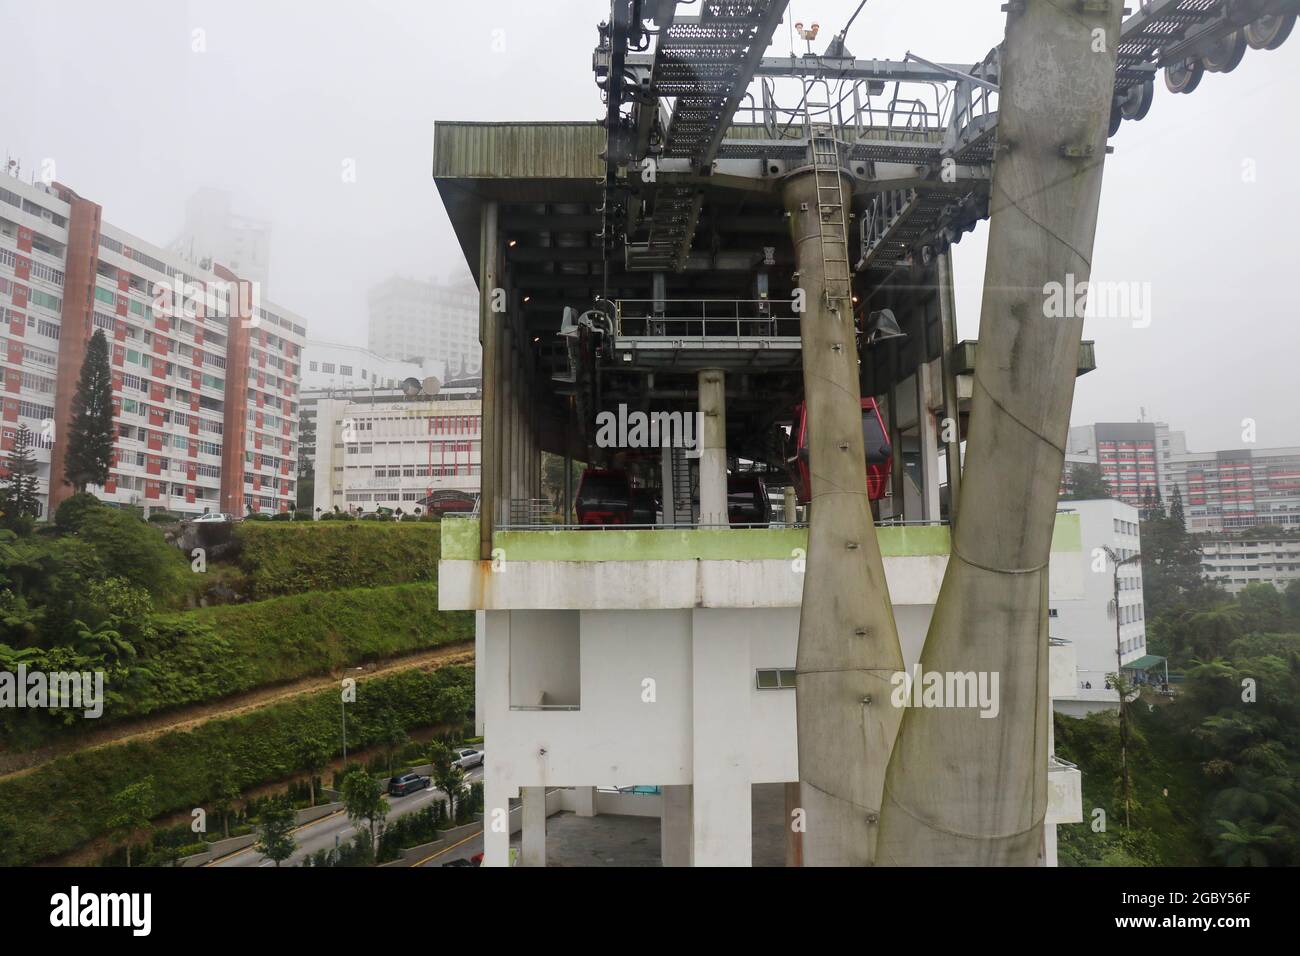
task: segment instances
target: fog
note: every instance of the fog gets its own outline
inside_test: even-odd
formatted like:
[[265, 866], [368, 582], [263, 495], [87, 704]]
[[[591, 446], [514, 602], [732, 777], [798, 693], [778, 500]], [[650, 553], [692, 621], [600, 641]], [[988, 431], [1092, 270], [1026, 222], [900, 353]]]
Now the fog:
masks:
[[[5, 88], [0, 96], [0, 150], [35, 171], [52, 162], [56, 178], [104, 207], [105, 220], [163, 246], [180, 230], [185, 200], [201, 185], [229, 190], [237, 211], [272, 223], [270, 299], [306, 317], [311, 337], [365, 344], [365, 290], [392, 273], [447, 281], [468, 274], [430, 176], [434, 120], [594, 120], [602, 109], [589, 66], [598, 22], [609, 14], [601, 0], [366, 3], [154, 0], [109, 4], [94, 0], [0, 1], [0, 31], [6, 50]], [[1300, 199], [1293, 159], [1300, 151], [1293, 97], [1300, 91], [1300, 38], [1275, 52], [1250, 51], [1235, 73], [1207, 76], [1193, 96], [1173, 96], [1158, 81], [1156, 101], [1146, 121], [1124, 125], [1108, 158], [1093, 276], [1150, 292], [1150, 324], [1125, 319], [1090, 319], [1084, 336], [1096, 340], [1099, 369], [1078, 381], [1073, 422], [1136, 420], [1140, 411], [1186, 430], [1193, 450], [1242, 446], [1242, 419], [1256, 420], [1258, 446], [1300, 445], [1300, 404], [1293, 393], [1300, 336], [1294, 291]], [[974, 62], [1000, 39], [1005, 20], [996, 0], [870, 0], [849, 34], [848, 45], [857, 56], [901, 59], [907, 50], [940, 62]], [[957, 246], [959, 333], [977, 336], [986, 226]], [[817, 20], [827, 41], [857, 5], [849, 0], [792, 3], [771, 53], [788, 52], [790, 22]]]

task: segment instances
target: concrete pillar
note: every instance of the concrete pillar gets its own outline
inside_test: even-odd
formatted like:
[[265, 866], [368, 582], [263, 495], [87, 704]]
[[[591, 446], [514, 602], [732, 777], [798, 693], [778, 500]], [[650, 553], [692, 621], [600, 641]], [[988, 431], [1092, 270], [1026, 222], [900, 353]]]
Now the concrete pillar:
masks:
[[792, 524], [797, 520], [797, 497], [793, 486], [787, 486], [784, 492], [783, 501], [783, 505], [784, 521], [787, 525]]
[[[799, 173], [785, 181], [782, 200], [789, 215], [799, 277], [809, 308], [801, 317], [801, 357], [808, 414], [812, 503], [796, 662], [798, 772], [808, 828], [801, 840], [805, 865], [869, 865], [872, 861], [871, 814], [879, 805], [884, 773], [900, 712], [888, 704], [893, 674], [904, 669], [865, 479], [858, 356], [851, 304], [846, 296], [832, 297], [825, 274], [828, 263], [849, 258], [841, 228], [823, 218], [816, 174]], [[850, 188], [847, 177], [840, 176], [841, 190]], [[754, 678], [746, 673], [746, 690]]]
[[[493, 737], [493, 715], [505, 714], [509, 703], [509, 612], [500, 611], [479, 612], [475, 615], [483, 617], [481, 630], [476, 624], [476, 723], [485, 739], [485, 748], [490, 748]], [[484, 822], [483, 833], [485, 866], [509, 866], [510, 833], [509, 801], [512, 791], [500, 765], [489, 759], [484, 766]]]
[[915, 377], [917, 410], [917, 429], [920, 453], [921, 489], [921, 519], [928, 521], [937, 521], [940, 517], [940, 481], [938, 455], [939, 445], [939, 434], [936, 421], [928, 406], [928, 398], [931, 376], [929, 362], [921, 361], [918, 365]]
[[546, 867], [546, 787], [521, 787], [521, 793], [523, 808], [523, 828], [521, 836], [521, 865], [533, 867]]
[[785, 866], [790, 867], [803, 867], [802, 827], [796, 829], [797, 816], [801, 814], [802, 808], [800, 783], [796, 781], [784, 784], [785, 794]]
[[698, 373], [699, 391], [699, 405], [702, 421], [699, 439], [701, 454], [699, 460], [700, 525], [727, 525], [727, 468], [725, 389], [725, 372], [720, 369], [703, 369]]
[[509, 333], [505, 331], [502, 352], [503, 363], [506, 369], [503, 385], [502, 452], [500, 466], [501, 482], [499, 486], [500, 520], [503, 524], [511, 521], [510, 502], [514, 495], [515, 402], [514, 394], [515, 388], [514, 376], [515, 371], [513, 340]]
[[496, 202], [484, 203], [480, 242], [480, 317], [479, 338], [483, 355], [483, 389], [480, 454], [480, 560], [490, 559], [494, 512], [493, 505], [498, 491], [496, 474], [501, 408], [498, 398], [501, 373], [499, 358], [500, 334], [498, 316], [492, 310], [492, 290], [496, 285], [500, 262], [500, 253], [497, 229], [498, 207]]
[[661, 864], [666, 867], [686, 867], [692, 865], [692, 785], [675, 785], [662, 787], [661, 848]]
[[750, 739], [747, 721], [736, 717], [748, 713], [753, 676], [750, 660], [749, 635], [742, 616], [724, 609], [695, 609], [692, 613], [692, 711], [693, 721], [692, 866], [752, 866], [752, 789], [750, 767]]
[[592, 786], [574, 788], [575, 802], [575, 814], [579, 817], [591, 818], [597, 815], [596, 804], [596, 787]]
[[949, 495], [949, 522], [955, 525], [957, 517], [961, 476], [960, 429], [960, 418], [953, 365], [953, 355], [957, 339], [954, 284], [950, 248], [938, 257], [938, 286], [942, 335], [941, 370], [945, 422], [940, 423], [941, 437], [946, 437], [945, 446], [947, 479]]

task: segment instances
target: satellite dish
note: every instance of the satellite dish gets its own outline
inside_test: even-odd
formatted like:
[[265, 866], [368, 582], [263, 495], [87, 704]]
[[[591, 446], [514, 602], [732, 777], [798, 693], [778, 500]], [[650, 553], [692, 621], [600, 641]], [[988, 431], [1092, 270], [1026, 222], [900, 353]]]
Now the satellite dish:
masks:
[[442, 382], [435, 376], [429, 376], [424, 379], [422, 385], [422, 391], [424, 395], [431, 397], [437, 395], [441, 387]]
[[407, 398], [413, 398], [418, 395], [422, 387], [420, 381], [413, 377], [409, 377], [403, 380], [400, 387]]

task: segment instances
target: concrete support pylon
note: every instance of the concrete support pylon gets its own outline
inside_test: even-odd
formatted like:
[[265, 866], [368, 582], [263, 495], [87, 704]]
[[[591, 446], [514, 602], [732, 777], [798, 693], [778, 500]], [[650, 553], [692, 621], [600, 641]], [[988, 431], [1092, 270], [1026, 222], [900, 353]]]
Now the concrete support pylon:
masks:
[[[849, 259], [842, 232], [835, 250], [825, 251], [816, 172], [800, 172], [785, 182], [782, 199], [790, 217], [797, 269], [806, 307], [800, 322], [811, 481], [808, 555], [804, 577], [796, 666], [800, 819], [806, 827], [801, 840], [804, 866], [871, 864], [885, 770], [901, 713], [890, 705], [891, 678], [904, 666], [867, 491], [855, 328], [851, 300], [826, 297], [825, 267], [828, 259]], [[838, 182], [845, 197], [851, 186], [842, 174]]]
[[1047, 802], [1048, 720], [1047, 568], [1084, 317], [1056, 317], [1046, 303], [1048, 283], [1076, 284], [1089, 279], [1123, 2], [1064, 4], [1043, 0], [1010, 3], [1001, 63], [997, 159], [994, 166], [988, 251], [968, 446], [951, 557], [920, 660], [923, 674], [974, 674], [998, 680], [994, 718], [979, 706], [909, 707], [889, 767], [879, 838], [879, 863], [899, 865], [1034, 865], [1038, 857]]
[[535, 867], [546, 867], [546, 787], [521, 787], [522, 811], [522, 823], [520, 863], [524, 866]]
[[701, 419], [699, 441], [699, 487], [700, 525], [727, 525], [727, 452], [726, 441], [725, 372], [720, 369], [701, 369], [698, 374], [699, 411]]
[[665, 867], [686, 867], [692, 865], [693, 857], [693, 786], [687, 785], [666, 785], [662, 787], [661, 836], [661, 865]]

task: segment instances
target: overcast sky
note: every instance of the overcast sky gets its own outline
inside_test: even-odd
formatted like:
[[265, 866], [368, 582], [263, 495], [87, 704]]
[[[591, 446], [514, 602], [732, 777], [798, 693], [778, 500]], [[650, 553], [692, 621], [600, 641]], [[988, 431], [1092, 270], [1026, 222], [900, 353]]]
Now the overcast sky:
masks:
[[[185, 200], [200, 185], [229, 189], [238, 212], [272, 221], [270, 298], [305, 316], [312, 337], [365, 343], [365, 289], [392, 273], [443, 280], [468, 274], [430, 176], [434, 120], [592, 120], [601, 109], [589, 62], [608, 4], [599, 0], [412, 0], [408, 2], [103, 0], [0, 0], [6, 67], [0, 98], [0, 149], [32, 170], [53, 159], [58, 179], [104, 207], [107, 221], [163, 246], [178, 233]], [[1300, 445], [1300, 324], [1293, 277], [1300, 271], [1300, 128], [1294, 107], [1300, 88], [1300, 35], [1278, 51], [1250, 53], [1232, 75], [1208, 75], [1192, 96], [1172, 96], [1160, 85], [1148, 119], [1121, 129], [1107, 164], [1093, 279], [1129, 283], [1150, 296], [1150, 324], [1136, 329], [1131, 319], [1091, 319], [1084, 334], [1096, 340], [1099, 369], [1078, 382], [1073, 423], [1159, 418], [1187, 431], [1191, 448], [1242, 447], [1242, 419], [1256, 420], [1258, 446]], [[939, 62], [974, 62], [1000, 40], [1005, 21], [998, 0], [870, 0], [850, 32], [848, 45], [857, 56], [900, 59], [907, 50]], [[976, 337], [986, 232], [984, 226], [956, 247], [960, 335]], [[854, 0], [797, 0], [770, 52], [787, 53], [791, 21], [820, 22], [823, 46], [856, 6]], [[344, 164], [355, 167], [355, 182], [344, 181]]]

